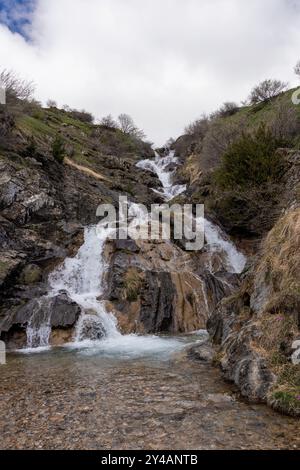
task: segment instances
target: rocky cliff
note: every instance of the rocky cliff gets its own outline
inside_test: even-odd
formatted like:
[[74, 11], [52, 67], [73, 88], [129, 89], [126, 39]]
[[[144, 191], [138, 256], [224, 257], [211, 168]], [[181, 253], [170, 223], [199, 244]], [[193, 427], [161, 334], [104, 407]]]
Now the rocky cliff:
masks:
[[[293, 108], [290, 99], [291, 91], [269, 102], [238, 110], [233, 117], [213, 118], [203, 134], [188, 135], [179, 139], [174, 145], [175, 150], [185, 156], [181, 174], [188, 185], [187, 193], [179, 198], [183, 201], [201, 202], [205, 204], [206, 213], [229, 233], [248, 255], [248, 264], [240, 278], [241, 284], [229, 297], [225, 296], [210, 314], [207, 325], [211, 338], [217, 348], [214, 360], [220, 367], [225, 377], [236, 384], [243, 396], [252, 401], [266, 402], [277, 410], [296, 416], [300, 416], [300, 370], [299, 279], [299, 247], [300, 227], [299, 222], [300, 156], [298, 146], [300, 131], [298, 109]], [[276, 148], [274, 158], [280, 167], [280, 175], [257, 184], [248, 168], [248, 183], [244, 186], [237, 181], [236, 185], [219, 186], [218, 179], [221, 171], [225, 171], [226, 154], [236, 157], [233, 151], [235, 141], [242, 149], [241, 142], [249, 143], [248, 152], [252, 151], [250, 144], [259, 125], [265, 126], [269, 141], [275, 139], [279, 129], [284, 138], [285, 148]], [[231, 171], [242, 174], [244, 162], [237, 161], [237, 167], [231, 166]], [[281, 120], [284, 114], [287, 127]], [[268, 155], [271, 159], [272, 153], [270, 149]], [[232, 130], [237, 134], [233, 138]]]
[[[12, 335], [11, 347], [26, 345], [24, 329], [28, 321], [28, 315], [35, 307], [31, 302], [47, 293], [47, 280], [49, 272], [67, 256], [74, 255], [83, 241], [83, 226], [97, 222], [96, 213], [97, 206], [102, 203], [111, 203], [117, 206], [119, 194], [126, 195], [131, 199], [148, 204], [153, 200], [153, 188], [160, 185], [156, 176], [135, 167], [138, 158], [152, 155], [151, 147], [145, 143], [136, 141], [116, 130], [82, 122], [70, 117], [68, 113], [55, 109], [41, 109], [38, 105], [28, 110], [21, 101], [9, 117], [6, 110], [0, 110], [1, 130], [5, 135], [0, 150], [0, 291], [1, 295], [0, 316], [1, 337], [9, 343]], [[78, 307], [70, 308], [70, 300], [61, 298], [57, 301], [70, 312], [69, 319], [55, 315], [54, 328], [64, 328], [74, 325], [78, 316]], [[66, 153], [64, 163], [57, 161], [52, 152], [53, 141], [57, 135], [62, 139]], [[58, 310], [55, 304], [53, 310]]]

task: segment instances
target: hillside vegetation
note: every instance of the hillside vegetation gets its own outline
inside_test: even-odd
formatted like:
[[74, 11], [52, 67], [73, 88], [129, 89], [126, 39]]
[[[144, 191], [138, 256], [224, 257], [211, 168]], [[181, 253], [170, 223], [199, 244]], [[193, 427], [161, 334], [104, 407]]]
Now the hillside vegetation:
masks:
[[253, 401], [264, 401], [279, 411], [296, 416], [300, 416], [300, 365], [298, 360], [300, 349], [295, 352], [300, 343], [299, 300], [300, 265], [299, 256], [300, 227], [299, 222], [300, 198], [300, 107], [292, 103], [293, 89], [242, 107], [227, 104], [209, 118], [204, 117], [187, 127], [187, 133], [175, 142], [174, 147], [178, 155], [182, 155], [182, 164], [181, 176], [188, 184], [187, 194], [180, 199], [197, 203], [204, 203], [206, 215], [221, 224], [248, 255], [248, 265], [241, 278], [241, 286], [229, 297], [223, 299], [212, 313], [207, 324], [212, 340], [218, 347], [216, 359], [226, 378], [234, 382], [244, 396]]
[[187, 133], [175, 141], [174, 148], [184, 161], [180, 177], [189, 184], [188, 199], [197, 202], [205, 203], [207, 215], [216, 220], [232, 235], [238, 238], [258, 239], [271, 229], [286, 201], [282, 194], [286, 182], [285, 175], [290, 166], [286, 159], [287, 150], [300, 150], [300, 107], [292, 104], [292, 95], [295, 90], [289, 90], [263, 102], [241, 107], [236, 107], [214, 113], [211, 117], [203, 117], [187, 127]]

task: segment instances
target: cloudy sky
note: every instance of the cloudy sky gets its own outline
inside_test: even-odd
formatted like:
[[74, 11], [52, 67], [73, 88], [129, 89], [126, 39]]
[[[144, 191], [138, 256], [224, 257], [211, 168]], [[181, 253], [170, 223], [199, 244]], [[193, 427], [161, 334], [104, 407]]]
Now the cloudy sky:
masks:
[[289, 82], [291, 86], [296, 86], [297, 80], [293, 73], [293, 67], [300, 57], [300, 0], [27, 0], [0, 0], [0, 67], [16, 70], [22, 77], [35, 80], [36, 86], [36, 97], [44, 103], [49, 98], [56, 100], [59, 105], [68, 104], [73, 107], [88, 109], [98, 118], [111, 113], [116, 116], [122, 112], [129, 113], [140, 127], [144, 129], [149, 139], [158, 144], [162, 144], [171, 136], [175, 137], [182, 133], [184, 126], [204, 112], [212, 111], [225, 101], [240, 101], [245, 99], [253, 85], [264, 78], [279, 78]]

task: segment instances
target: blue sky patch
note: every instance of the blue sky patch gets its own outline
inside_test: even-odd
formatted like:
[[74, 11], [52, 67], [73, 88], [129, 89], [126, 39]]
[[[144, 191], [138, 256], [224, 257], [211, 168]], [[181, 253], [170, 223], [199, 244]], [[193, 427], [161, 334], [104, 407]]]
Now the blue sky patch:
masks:
[[27, 39], [28, 37], [28, 31], [31, 20], [32, 13], [34, 9], [35, 3], [36, 0], [0, 0], [0, 23], [5, 24], [12, 32], [19, 33]]

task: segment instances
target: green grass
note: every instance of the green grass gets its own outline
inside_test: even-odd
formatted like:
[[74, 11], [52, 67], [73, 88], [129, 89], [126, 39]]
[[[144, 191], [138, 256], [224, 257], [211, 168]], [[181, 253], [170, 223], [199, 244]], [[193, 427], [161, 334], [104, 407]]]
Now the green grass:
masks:
[[290, 416], [295, 416], [300, 417], [300, 389], [295, 389], [293, 390], [279, 390], [272, 393], [269, 399], [269, 402], [273, 408], [282, 413], [292, 415]]
[[28, 131], [33, 135], [37, 136], [44, 135], [48, 135], [53, 136], [55, 133], [55, 129], [53, 129], [48, 125], [44, 122], [31, 116], [25, 116], [27, 115], [23, 116], [22, 115], [21, 121], [20, 119], [19, 125], [23, 130]]

